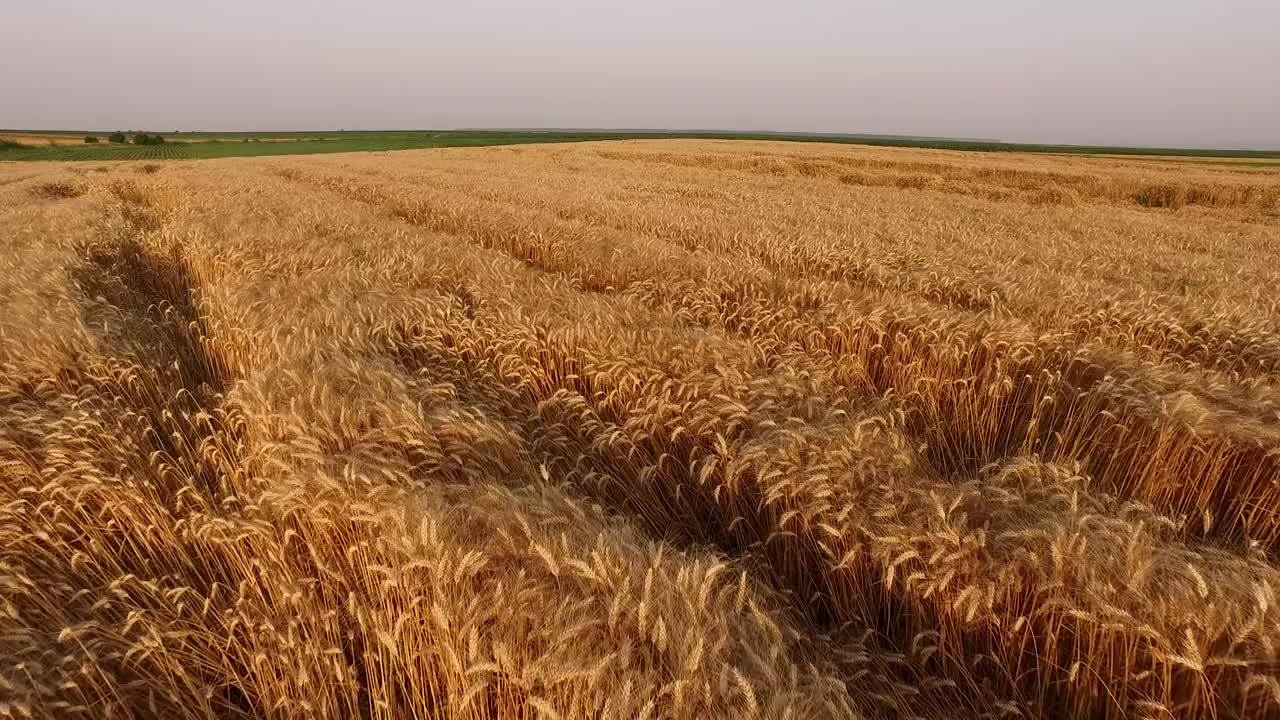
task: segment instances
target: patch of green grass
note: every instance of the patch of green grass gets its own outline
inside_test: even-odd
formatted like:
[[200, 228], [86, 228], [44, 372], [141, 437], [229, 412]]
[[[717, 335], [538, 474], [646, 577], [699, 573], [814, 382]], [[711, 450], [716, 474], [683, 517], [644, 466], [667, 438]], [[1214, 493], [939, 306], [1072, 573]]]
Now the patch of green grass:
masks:
[[[170, 141], [163, 145], [147, 146], [111, 144], [36, 147], [10, 143], [0, 144], [0, 160], [161, 160], [399, 150], [444, 147], [590, 141], [599, 140], [693, 138], [793, 141], [994, 152], [1022, 152], [1068, 154], [1159, 156], [1198, 158], [1247, 158], [1280, 160], [1280, 151], [1227, 151], [1186, 149], [1042, 145], [895, 136], [798, 134], [763, 132], [570, 131], [506, 130], [424, 131], [311, 131], [244, 133], [174, 133], [164, 135]], [[48, 134], [84, 135], [82, 131], [41, 132]]]

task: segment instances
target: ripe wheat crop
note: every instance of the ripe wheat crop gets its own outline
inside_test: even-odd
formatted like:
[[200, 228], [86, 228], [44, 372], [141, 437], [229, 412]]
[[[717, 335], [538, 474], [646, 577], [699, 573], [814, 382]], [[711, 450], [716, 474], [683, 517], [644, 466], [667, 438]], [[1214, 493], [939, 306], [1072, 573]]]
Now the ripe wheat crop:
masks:
[[50, 718], [1280, 718], [1280, 172], [1257, 167], [736, 141], [648, 141], [190, 162], [0, 165], [0, 704], [0, 716]]

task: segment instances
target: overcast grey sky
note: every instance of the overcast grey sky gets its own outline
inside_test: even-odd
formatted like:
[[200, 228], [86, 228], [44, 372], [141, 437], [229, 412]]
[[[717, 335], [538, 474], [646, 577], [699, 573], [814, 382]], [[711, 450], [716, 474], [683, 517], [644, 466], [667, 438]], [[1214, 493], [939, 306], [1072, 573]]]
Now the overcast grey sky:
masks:
[[916, 134], [1085, 143], [1280, 148], [1280, 0], [968, 0], [651, 0], [621, 3], [602, 0], [486, 1], [339, 0], [13, 0], [0, 12], [0, 128], [215, 130], [496, 127], [712, 128]]

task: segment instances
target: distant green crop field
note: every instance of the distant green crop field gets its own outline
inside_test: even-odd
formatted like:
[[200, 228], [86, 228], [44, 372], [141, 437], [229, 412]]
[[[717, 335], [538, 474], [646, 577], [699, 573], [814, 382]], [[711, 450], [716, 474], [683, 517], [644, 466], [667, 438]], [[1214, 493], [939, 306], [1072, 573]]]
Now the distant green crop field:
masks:
[[[77, 145], [18, 145], [0, 142], [0, 161], [76, 161], [198, 159], [229, 157], [400, 150], [443, 147], [633, 139], [680, 138], [776, 140], [995, 152], [1032, 152], [1036, 153], [1265, 159], [1280, 160], [1280, 151], [1259, 151], [1045, 145], [892, 136], [714, 132], [608, 131], [531, 131], [516, 130], [424, 131], [313, 131], [245, 133], [177, 133], [164, 135], [170, 141], [163, 145], [147, 146], [108, 143]], [[79, 131], [37, 131], [43, 134], [76, 136], [87, 134]]]
[[151, 146], [136, 146], [131, 144], [46, 146], [32, 146], [4, 149], [0, 149], [0, 160], [60, 160], [67, 161], [90, 160], [140, 160], [163, 159], [184, 159], [192, 156], [185, 145], [171, 144]]
[[398, 150], [458, 146], [480, 146], [522, 143], [561, 142], [619, 138], [613, 134], [474, 132], [423, 132], [334, 133], [293, 133], [170, 135], [164, 145], [140, 146], [128, 144], [32, 145], [0, 147], [0, 160], [41, 161], [204, 159], [209, 158]]

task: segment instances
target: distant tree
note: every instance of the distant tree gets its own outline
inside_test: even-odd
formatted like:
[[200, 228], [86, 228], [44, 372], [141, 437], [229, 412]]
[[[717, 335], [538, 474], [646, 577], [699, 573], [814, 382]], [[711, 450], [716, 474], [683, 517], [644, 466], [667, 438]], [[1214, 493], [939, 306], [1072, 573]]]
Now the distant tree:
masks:
[[166, 141], [164, 137], [158, 134], [151, 136], [154, 144], [164, 144]]
[[111, 134], [108, 138], [109, 142], [114, 143], [127, 143], [127, 138], [123, 132], [118, 131]]
[[133, 138], [133, 143], [136, 145], [155, 145], [162, 144], [165, 142], [162, 136], [156, 135], [151, 135], [144, 133], [136, 133]]
[[86, 135], [83, 140], [87, 144], [97, 144], [100, 142], [98, 137], [91, 135]]

